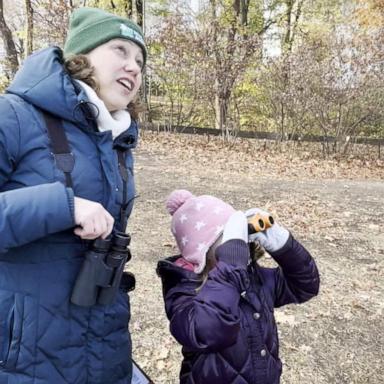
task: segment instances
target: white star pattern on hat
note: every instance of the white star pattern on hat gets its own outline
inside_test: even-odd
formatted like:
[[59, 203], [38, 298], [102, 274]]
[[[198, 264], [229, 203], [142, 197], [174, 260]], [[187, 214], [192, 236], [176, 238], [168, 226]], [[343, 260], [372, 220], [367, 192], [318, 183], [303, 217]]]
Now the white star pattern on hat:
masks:
[[221, 233], [223, 231], [224, 227], [222, 224], [221, 226], [217, 226], [216, 229], [215, 234], [217, 235]]
[[200, 253], [202, 251], [206, 251], [207, 249], [207, 247], [205, 243], [199, 243], [197, 247], [197, 249]]
[[187, 215], [183, 214], [180, 218], [181, 219], [179, 219], [181, 223], [185, 223], [183, 222], [187, 221], [188, 217], [187, 219]]
[[200, 231], [201, 229], [202, 228], [206, 226], [206, 223], [202, 221], [198, 221], [200, 222], [196, 222], [195, 227], [196, 230]]
[[198, 211], [202, 210], [200, 209], [204, 207], [204, 204], [199, 202], [195, 205], [195, 209]]
[[206, 265], [206, 255], [211, 246], [223, 232], [226, 223], [228, 219], [235, 211], [230, 205], [217, 198], [208, 195], [196, 196], [185, 190], [175, 190], [167, 200], [167, 208], [172, 216], [172, 226], [175, 231], [174, 235], [183, 258], [193, 264], [195, 273], [201, 273]]
[[214, 213], [218, 215], [219, 214], [223, 211], [223, 208], [218, 206], [214, 209]]
[[189, 241], [187, 237], [188, 236], [183, 236], [181, 240], [181, 241], [184, 247]]

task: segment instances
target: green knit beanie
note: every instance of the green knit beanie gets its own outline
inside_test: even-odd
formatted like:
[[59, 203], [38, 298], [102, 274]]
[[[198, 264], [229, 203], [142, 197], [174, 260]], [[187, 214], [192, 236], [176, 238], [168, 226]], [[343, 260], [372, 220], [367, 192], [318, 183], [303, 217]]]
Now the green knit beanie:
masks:
[[75, 10], [71, 15], [68, 35], [64, 47], [64, 56], [68, 57], [69, 55], [84, 54], [112, 39], [118, 38], [130, 40], [139, 45], [143, 51], [144, 63], [145, 65], [147, 54], [143, 34], [141, 29], [137, 24], [130, 20], [104, 11], [100, 9], [94, 8], [83, 7]]

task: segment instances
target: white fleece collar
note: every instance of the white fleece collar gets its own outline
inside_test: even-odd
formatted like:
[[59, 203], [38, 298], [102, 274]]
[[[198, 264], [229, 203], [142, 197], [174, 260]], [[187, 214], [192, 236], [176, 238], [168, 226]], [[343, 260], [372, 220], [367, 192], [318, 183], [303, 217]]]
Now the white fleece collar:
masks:
[[113, 138], [115, 138], [130, 127], [131, 123], [131, 116], [127, 110], [120, 110], [110, 113], [107, 109], [104, 103], [98, 96], [94, 90], [88, 85], [82, 81], [78, 80], [75, 80], [84, 90], [90, 102], [91, 102], [97, 106], [99, 113], [97, 119], [97, 125], [100, 132], [108, 131], [112, 131]]

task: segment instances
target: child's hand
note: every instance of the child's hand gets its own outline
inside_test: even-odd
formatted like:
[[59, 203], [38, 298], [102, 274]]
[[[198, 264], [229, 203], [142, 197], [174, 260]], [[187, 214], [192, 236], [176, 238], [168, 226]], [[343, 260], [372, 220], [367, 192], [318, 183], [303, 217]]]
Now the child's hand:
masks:
[[248, 225], [246, 215], [241, 211], [235, 211], [230, 217], [224, 227], [222, 239], [222, 244], [229, 240], [235, 239], [239, 239], [248, 242]]
[[248, 223], [245, 214], [241, 211], [235, 211], [230, 217], [224, 227], [222, 238], [222, 244], [217, 247], [215, 253], [217, 260], [223, 261], [229, 264], [246, 268], [249, 260], [248, 233]]
[[[264, 231], [255, 233], [249, 236], [249, 242], [257, 241], [264, 248], [269, 252], [275, 252], [281, 249], [286, 243], [289, 237], [289, 231], [275, 222], [272, 226]], [[252, 208], [245, 212], [245, 216], [250, 217], [258, 214], [262, 216], [270, 216], [270, 214], [258, 208]]]

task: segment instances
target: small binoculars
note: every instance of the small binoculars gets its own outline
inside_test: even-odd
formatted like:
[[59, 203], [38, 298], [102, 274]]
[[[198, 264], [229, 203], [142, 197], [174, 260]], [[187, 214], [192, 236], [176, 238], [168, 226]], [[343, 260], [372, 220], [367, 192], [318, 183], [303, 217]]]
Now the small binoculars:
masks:
[[265, 216], [263, 216], [259, 214], [255, 214], [255, 215], [249, 218], [248, 221], [248, 233], [249, 235], [266, 230], [274, 224], [274, 219], [271, 215]]
[[125, 264], [131, 259], [131, 254], [128, 247], [131, 239], [129, 235], [121, 232], [117, 232], [110, 238], [104, 239], [98, 238], [94, 240], [90, 249], [86, 252], [84, 262], [78, 275], [71, 296], [71, 302], [80, 306], [91, 306], [96, 304], [105, 305], [112, 304], [115, 300], [122, 276]]

